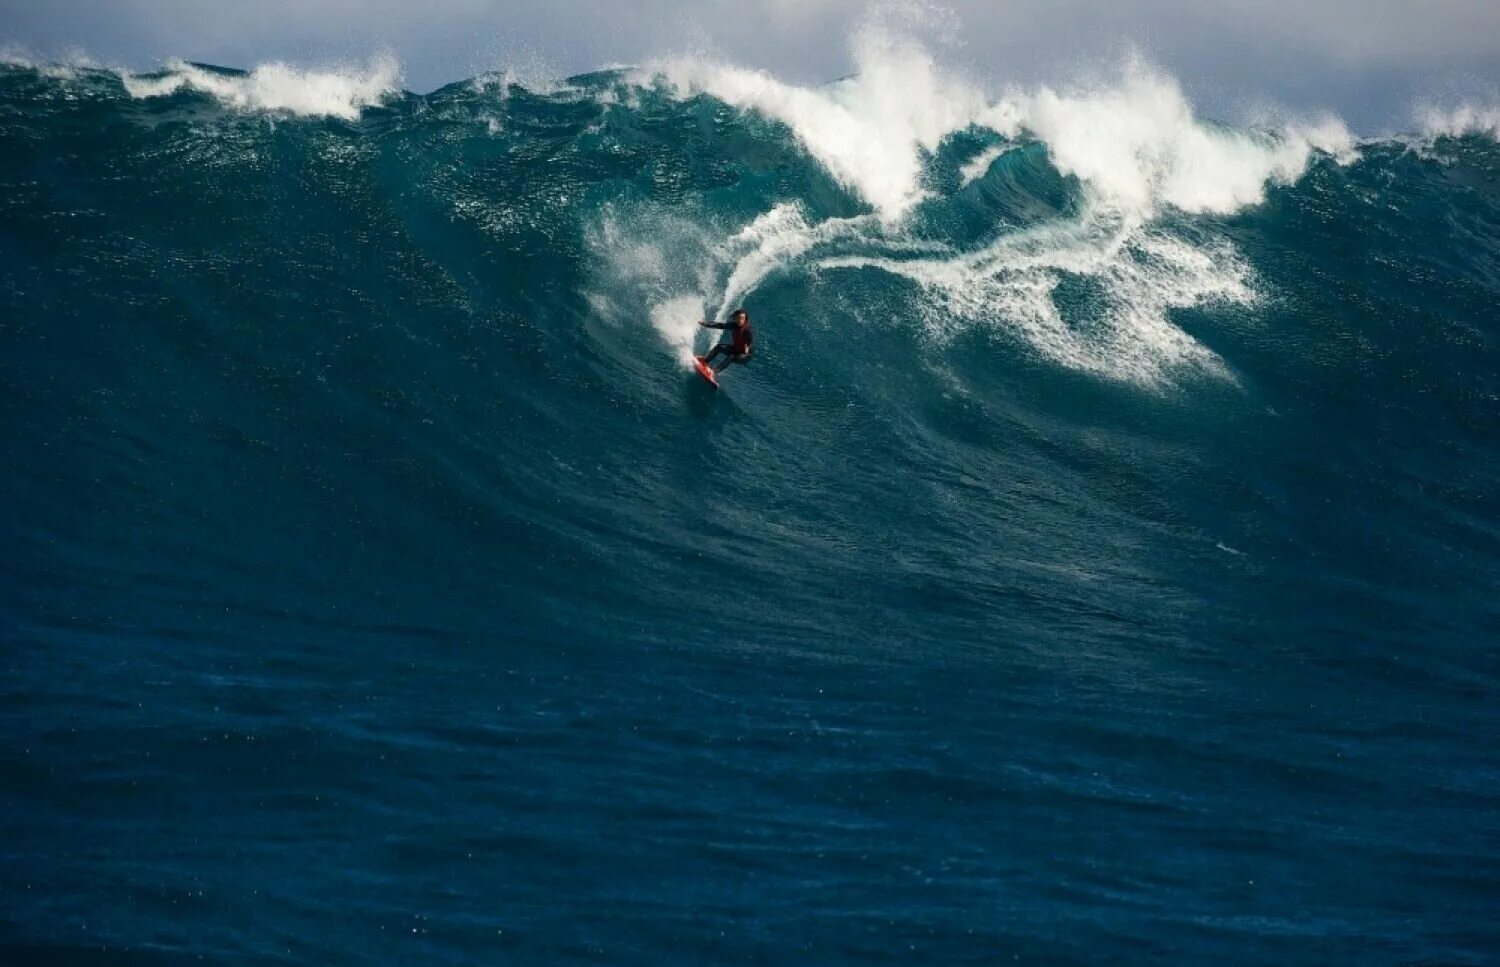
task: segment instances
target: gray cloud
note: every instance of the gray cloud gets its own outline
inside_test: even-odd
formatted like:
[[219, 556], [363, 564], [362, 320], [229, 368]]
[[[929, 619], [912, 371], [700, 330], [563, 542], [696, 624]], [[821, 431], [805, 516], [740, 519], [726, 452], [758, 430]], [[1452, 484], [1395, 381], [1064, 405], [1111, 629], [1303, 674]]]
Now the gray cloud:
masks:
[[[0, 0], [0, 39], [53, 57], [74, 46], [108, 62], [141, 68], [173, 56], [239, 67], [275, 58], [310, 64], [363, 59], [377, 49], [392, 49], [406, 61], [408, 86], [422, 91], [483, 71], [523, 61], [531, 71], [563, 76], [611, 63], [637, 63], [659, 53], [697, 48], [804, 83], [832, 79], [852, 69], [845, 38], [869, 12], [868, 0], [649, 0], [628, 5], [602, 0], [553, 0], [545, 6], [495, 0], [88, 0]], [[1490, 0], [1323, 0], [1219, 0], [1213, 4], [1190, 0], [1019, 0], [938, 4], [911, 0], [882, 7], [928, 36], [939, 56], [992, 83], [1060, 81], [1117, 60], [1128, 45], [1177, 75], [1198, 101], [1212, 111], [1231, 114], [1266, 100], [1302, 109], [1330, 108], [1369, 128], [1399, 124], [1416, 98], [1472, 89], [1500, 80], [1500, 5]]]

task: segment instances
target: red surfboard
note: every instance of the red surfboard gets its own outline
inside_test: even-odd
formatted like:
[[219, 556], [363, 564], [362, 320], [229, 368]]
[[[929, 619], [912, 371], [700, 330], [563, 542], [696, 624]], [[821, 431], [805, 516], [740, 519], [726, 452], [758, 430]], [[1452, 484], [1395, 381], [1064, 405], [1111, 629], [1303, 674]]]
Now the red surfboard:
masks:
[[706, 363], [704, 358], [695, 356], [694, 359], [694, 365], [699, 375], [717, 390], [718, 384], [714, 371]]

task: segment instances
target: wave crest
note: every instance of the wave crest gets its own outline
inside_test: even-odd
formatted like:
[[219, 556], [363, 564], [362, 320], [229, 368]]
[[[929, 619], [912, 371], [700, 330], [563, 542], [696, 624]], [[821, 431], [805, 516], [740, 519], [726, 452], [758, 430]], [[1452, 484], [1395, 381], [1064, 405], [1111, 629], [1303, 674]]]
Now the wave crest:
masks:
[[179, 60], [170, 61], [165, 71], [156, 75], [123, 74], [122, 80], [129, 95], [139, 99], [167, 96], [186, 89], [208, 94], [232, 110], [282, 112], [303, 116], [318, 116], [357, 120], [363, 108], [377, 106], [401, 88], [402, 64], [393, 54], [378, 55], [362, 68], [327, 71], [300, 70], [282, 62], [266, 62], [243, 74], [214, 71]]
[[1290, 184], [1303, 174], [1316, 150], [1348, 162], [1355, 157], [1355, 139], [1342, 122], [1329, 116], [1311, 124], [1293, 124], [1276, 131], [1239, 130], [1200, 121], [1175, 81], [1137, 62], [1128, 66], [1118, 86], [1064, 95], [1047, 88], [1015, 98], [1011, 107], [1021, 126], [1045, 143], [1056, 168], [1085, 182], [1100, 200], [1146, 219], [1164, 205], [1189, 213], [1227, 214], [1263, 201], [1267, 183]]
[[1444, 108], [1433, 105], [1425, 105], [1416, 111], [1416, 118], [1423, 134], [1429, 138], [1443, 136], [1455, 137], [1480, 133], [1500, 140], [1500, 103], [1486, 104], [1465, 104]]
[[[1291, 183], [1304, 172], [1315, 152], [1322, 151], [1346, 163], [1356, 156], [1356, 140], [1342, 121], [1330, 116], [1262, 131], [1235, 129], [1199, 120], [1177, 82], [1133, 58], [1114, 83], [1063, 93], [1046, 86], [991, 99], [975, 84], [943, 70], [918, 42], [871, 28], [857, 33], [852, 49], [859, 71], [851, 77], [822, 87], [800, 87], [756, 70], [721, 65], [701, 58], [679, 58], [650, 66], [641, 77], [681, 97], [705, 93], [743, 109], [754, 110], [788, 125], [803, 146], [838, 180], [891, 222], [902, 218], [925, 198], [926, 159], [950, 136], [969, 127], [986, 128], [1008, 139], [1028, 133], [1046, 144], [1059, 171], [1080, 178], [1102, 201], [1147, 219], [1164, 205], [1192, 213], [1229, 213], [1262, 201], [1267, 183]], [[983, 169], [964, 169], [964, 182], [975, 180]], [[999, 153], [983, 155], [986, 167]]]

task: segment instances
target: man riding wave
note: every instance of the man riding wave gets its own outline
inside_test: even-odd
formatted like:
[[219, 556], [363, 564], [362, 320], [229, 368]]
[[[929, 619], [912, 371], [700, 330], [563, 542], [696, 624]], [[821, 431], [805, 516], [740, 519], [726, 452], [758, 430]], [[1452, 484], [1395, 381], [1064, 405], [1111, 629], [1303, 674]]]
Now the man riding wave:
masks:
[[[746, 363], [753, 353], [754, 335], [747, 311], [741, 308], [731, 313], [729, 322], [721, 323], [699, 322], [700, 326], [711, 329], [728, 330], [731, 336], [730, 341], [716, 344], [705, 357], [698, 357], [717, 374], [732, 363]], [[716, 367], [713, 361], [722, 355], [726, 358]]]

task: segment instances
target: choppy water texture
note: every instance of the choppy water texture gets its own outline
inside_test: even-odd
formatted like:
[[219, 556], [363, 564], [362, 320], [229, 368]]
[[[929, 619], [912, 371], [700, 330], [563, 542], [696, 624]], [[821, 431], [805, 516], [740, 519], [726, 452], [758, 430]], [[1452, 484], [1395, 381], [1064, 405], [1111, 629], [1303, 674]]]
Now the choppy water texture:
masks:
[[[0, 68], [0, 626], [5, 644], [0, 715], [0, 958], [9, 963], [1100, 963], [1500, 963], [1496, 760], [1500, 425], [1500, 151], [1481, 111], [1415, 138], [1357, 141], [1334, 120], [1241, 130], [1198, 119], [1170, 79], [1130, 66], [1112, 87], [985, 96], [944, 75], [919, 49], [873, 39], [856, 77], [822, 89], [686, 60], [539, 87], [497, 75], [414, 96], [383, 73], [315, 76], [271, 64], [248, 75], [180, 64], [148, 77], [20, 64]], [[757, 322], [760, 355], [711, 391], [685, 367], [699, 319], [744, 304]]]

